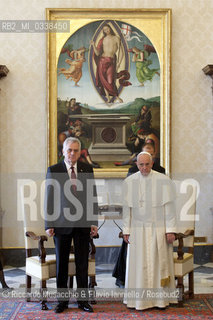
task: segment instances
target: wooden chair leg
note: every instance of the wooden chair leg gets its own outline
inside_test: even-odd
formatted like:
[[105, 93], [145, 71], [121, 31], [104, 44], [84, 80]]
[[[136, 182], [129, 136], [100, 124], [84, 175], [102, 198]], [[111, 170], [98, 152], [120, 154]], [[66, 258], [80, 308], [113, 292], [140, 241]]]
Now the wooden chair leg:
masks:
[[97, 303], [95, 299], [95, 288], [93, 287], [97, 286], [96, 280], [96, 276], [94, 275], [92, 276], [90, 276], [89, 279], [90, 279], [89, 282], [89, 290], [90, 302], [91, 304], [95, 304]]
[[40, 281], [40, 285], [41, 301], [41, 310], [48, 310], [48, 308], [46, 304], [47, 301], [46, 298], [45, 292], [47, 291], [46, 284], [46, 280], [42, 280]]
[[93, 275], [89, 277], [90, 281], [89, 279], [89, 288], [95, 288], [93, 287], [97, 286], [96, 280], [96, 276], [94, 275]]
[[189, 298], [194, 298], [194, 271], [192, 271], [188, 274], [189, 286]]
[[0, 271], [0, 280], [2, 287], [2, 288], [6, 288], [9, 289], [9, 287], [5, 281], [4, 273], [3, 269], [1, 270]]
[[31, 286], [31, 276], [27, 275], [26, 276], [26, 295], [27, 293], [26, 297], [26, 301], [29, 302], [30, 302], [31, 298], [30, 300]]
[[184, 295], [184, 288], [183, 281], [183, 277], [177, 277], [178, 283], [177, 282], [177, 287], [180, 291], [180, 300], [178, 302], [178, 307], [183, 307]]
[[68, 281], [68, 286], [69, 290], [71, 287], [73, 290], [73, 276], [69, 276]]

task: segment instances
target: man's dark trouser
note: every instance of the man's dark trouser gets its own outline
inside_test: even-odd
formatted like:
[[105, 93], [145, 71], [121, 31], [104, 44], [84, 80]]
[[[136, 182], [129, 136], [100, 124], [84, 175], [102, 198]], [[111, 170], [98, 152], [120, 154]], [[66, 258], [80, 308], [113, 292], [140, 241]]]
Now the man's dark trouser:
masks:
[[[76, 277], [77, 287], [79, 290], [80, 297], [79, 301], [82, 300], [88, 301], [88, 266], [89, 244], [89, 240], [90, 234], [82, 232], [80, 229], [76, 228], [69, 234], [56, 234], [54, 237], [55, 246], [56, 250], [56, 278], [58, 293], [63, 292], [67, 292], [68, 274], [69, 255], [70, 253], [72, 238], [74, 243], [75, 260], [76, 272]], [[64, 298], [60, 299], [60, 293], [58, 300], [68, 301], [69, 299]]]

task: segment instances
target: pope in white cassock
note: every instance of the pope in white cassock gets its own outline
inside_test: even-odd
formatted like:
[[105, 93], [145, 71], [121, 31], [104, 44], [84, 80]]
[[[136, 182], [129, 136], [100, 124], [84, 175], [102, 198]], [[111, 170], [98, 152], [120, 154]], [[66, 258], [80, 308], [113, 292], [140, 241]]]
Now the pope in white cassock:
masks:
[[176, 226], [174, 197], [175, 195], [173, 184], [170, 178], [151, 169], [153, 164], [151, 155], [146, 152], [141, 152], [137, 158], [137, 164], [139, 171], [124, 180], [123, 191], [123, 229], [124, 241], [128, 243], [127, 265], [125, 287], [124, 303], [129, 307], [141, 310], [153, 307], [163, 308], [176, 301], [174, 299], [175, 286], [173, 256], [173, 248], [172, 243], [175, 239]]

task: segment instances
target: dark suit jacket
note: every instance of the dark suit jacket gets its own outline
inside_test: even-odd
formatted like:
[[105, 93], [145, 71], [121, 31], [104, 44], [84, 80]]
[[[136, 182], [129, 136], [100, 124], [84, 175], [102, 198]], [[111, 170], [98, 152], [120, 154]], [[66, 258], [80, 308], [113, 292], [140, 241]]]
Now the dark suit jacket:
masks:
[[[162, 167], [154, 162], [152, 169], [161, 173], [165, 174], [165, 168]], [[128, 176], [139, 171], [138, 167], [137, 166], [137, 165], [132, 166], [134, 167], [129, 168], [127, 175]]]
[[[90, 232], [90, 225], [98, 225], [97, 220], [98, 209], [97, 196], [93, 171], [92, 167], [85, 163], [78, 161], [77, 164], [77, 191], [74, 193], [71, 186], [71, 180], [69, 177], [64, 161], [48, 168], [46, 179], [45, 202], [45, 229], [54, 228], [56, 234], [69, 234], [73, 229], [77, 227], [83, 232]], [[96, 215], [96, 218], [92, 217], [90, 215]]]

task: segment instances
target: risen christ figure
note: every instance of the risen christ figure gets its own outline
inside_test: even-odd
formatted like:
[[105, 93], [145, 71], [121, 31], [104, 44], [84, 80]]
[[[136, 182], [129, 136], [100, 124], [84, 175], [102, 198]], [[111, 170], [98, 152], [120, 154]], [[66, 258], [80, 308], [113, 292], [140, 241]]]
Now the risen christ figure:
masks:
[[100, 89], [100, 93], [102, 96], [106, 96], [108, 103], [112, 102], [111, 97], [113, 97], [120, 102], [124, 102], [118, 95], [118, 91], [116, 85], [116, 81], [117, 73], [120, 67], [121, 62], [123, 58], [123, 51], [120, 38], [116, 36], [110, 25], [106, 24], [103, 28], [103, 36], [98, 43], [96, 48], [94, 41], [91, 41], [91, 45], [93, 46], [95, 54], [95, 61], [97, 66], [96, 81], [96, 86]]

